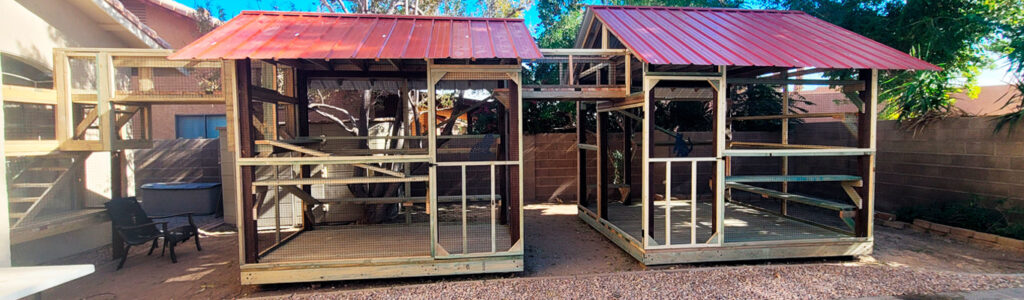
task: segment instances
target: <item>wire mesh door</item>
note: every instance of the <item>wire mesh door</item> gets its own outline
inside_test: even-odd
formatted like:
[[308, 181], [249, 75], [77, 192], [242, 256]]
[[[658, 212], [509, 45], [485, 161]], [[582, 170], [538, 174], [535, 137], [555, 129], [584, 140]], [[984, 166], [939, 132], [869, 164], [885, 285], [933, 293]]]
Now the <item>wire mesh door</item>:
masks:
[[518, 95], [519, 66], [490, 66], [467, 73], [465, 66], [432, 65], [430, 75], [430, 127], [431, 155], [436, 164], [431, 170], [430, 205], [434, 241], [433, 254], [439, 258], [455, 258], [469, 256], [506, 255], [515, 248], [520, 235], [519, 217], [520, 171], [520, 111]]

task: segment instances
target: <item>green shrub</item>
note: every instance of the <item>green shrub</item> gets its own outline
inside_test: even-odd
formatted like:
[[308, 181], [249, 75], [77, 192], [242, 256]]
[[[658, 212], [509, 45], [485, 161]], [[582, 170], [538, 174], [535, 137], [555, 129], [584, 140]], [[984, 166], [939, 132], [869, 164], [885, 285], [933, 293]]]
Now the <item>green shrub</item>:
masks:
[[1019, 223], [1019, 220], [1010, 220], [1006, 214], [1018, 214], [1019, 208], [1007, 209], [1003, 207], [1008, 199], [991, 199], [972, 194], [966, 201], [951, 201], [936, 205], [924, 207], [902, 207], [896, 211], [897, 218], [902, 221], [911, 222], [915, 219], [921, 219], [940, 224], [964, 228], [982, 232], [990, 233], [1017, 239], [1024, 239], [1024, 224]]

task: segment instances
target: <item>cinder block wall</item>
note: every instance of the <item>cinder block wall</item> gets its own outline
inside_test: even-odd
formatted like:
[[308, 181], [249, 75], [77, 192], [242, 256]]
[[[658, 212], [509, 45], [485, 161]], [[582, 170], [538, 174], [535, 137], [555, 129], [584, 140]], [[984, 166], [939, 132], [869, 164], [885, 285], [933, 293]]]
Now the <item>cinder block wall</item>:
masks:
[[972, 118], [956, 118], [939, 121], [916, 133], [899, 129], [894, 121], [883, 121], [879, 123], [878, 135], [877, 184], [877, 208], [884, 211], [891, 211], [906, 205], [928, 205], [948, 201], [966, 200], [972, 195], [994, 198], [1007, 198], [1009, 206], [1024, 207], [1024, 133], [1018, 132], [1009, 136], [1005, 133], [994, 134], [991, 118], [976, 117]]
[[[876, 171], [876, 208], [883, 211], [894, 211], [900, 207], [914, 205], [932, 205], [946, 201], [966, 201], [971, 194], [991, 198], [1008, 198], [1007, 206], [1024, 207], [1024, 132], [1009, 136], [1005, 133], [993, 134], [993, 124], [988, 117], [943, 119], [916, 133], [899, 129], [895, 121], [880, 121], [878, 131], [878, 153]], [[527, 136], [524, 144], [526, 162], [525, 195], [528, 202], [574, 202], [576, 198], [575, 165], [575, 133], [543, 134]], [[837, 122], [811, 123], [794, 126], [791, 136], [791, 143], [845, 146], [856, 146], [854, 137], [846, 127]], [[791, 159], [791, 174], [852, 174], [856, 172], [856, 159], [848, 158], [809, 157]], [[751, 166], [733, 169], [735, 174], [778, 174], [777, 158], [743, 162]], [[813, 194], [835, 194], [842, 197], [842, 190], [800, 186], [796, 190]], [[762, 141], [764, 132], [738, 133], [737, 138], [746, 141]], [[634, 164], [634, 175], [639, 176], [639, 163]]]

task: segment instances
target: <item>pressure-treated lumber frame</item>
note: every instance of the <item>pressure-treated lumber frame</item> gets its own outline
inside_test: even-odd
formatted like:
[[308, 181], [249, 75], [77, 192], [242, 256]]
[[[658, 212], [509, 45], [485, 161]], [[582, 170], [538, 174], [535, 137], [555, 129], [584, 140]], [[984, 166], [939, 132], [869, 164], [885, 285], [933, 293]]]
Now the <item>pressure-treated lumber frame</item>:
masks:
[[[874, 164], [877, 99], [877, 70], [860, 70], [860, 77], [854, 80], [810, 80], [790, 78], [813, 71], [763, 68], [758, 70], [721, 66], [708, 66], [699, 72], [684, 71], [676, 72], [666, 66], [653, 66], [642, 62], [639, 71], [629, 68], [626, 76], [641, 76], [641, 91], [606, 101], [582, 99], [577, 103], [578, 170], [579, 217], [638, 260], [649, 265], [660, 264], [739, 260], [858, 255], [870, 253], [873, 239], [870, 230], [872, 222]], [[838, 205], [819, 204], [844, 210], [838, 214], [855, 230], [848, 232], [830, 227], [824, 228], [842, 234], [827, 238], [735, 242], [727, 234], [724, 221], [728, 198], [726, 176], [729, 171], [728, 163], [732, 157], [778, 157], [783, 161], [782, 192], [771, 194], [783, 199], [778, 216], [818, 227], [815, 223], [786, 215], [787, 207], [786, 199], [812, 200], [785, 196], [788, 189], [787, 176], [791, 171], [789, 156], [857, 157], [860, 169], [854, 181], [842, 181], [840, 185], [852, 204]], [[675, 133], [656, 127], [652, 122], [653, 90], [660, 83], [673, 81], [706, 82], [714, 91], [713, 99], [693, 99], [711, 102], [713, 118], [713, 158], [652, 158], [652, 132], [661, 131], [671, 135]], [[705, 161], [714, 164], [714, 174], [711, 181], [713, 197], [712, 205], [711, 238], [706, 241], [698, 240], [694, 229], [688, 242], [673, 241], [668, 228], [673, 217], [669, 209], [665, 210], [665, 241], [655, 241], [652, 223], [654, 218], [653, 194], [664, 192], [667, 207], [680, 200], [671, 199], [671, 166], [666, 166], [666, 191], [651, 191], [651, 163], [669, 164], [688, 161], [694, 164]], [[601, 130], [609, 113], [619, 113], [642, 121], [641, 198], [640, 236], [626, 231], [608, 220], [606, 196], [609, 186], [605, 181], [607, 172], [603, 157], [607, 157], [606, 130]], [[864, 106], [859, 113], [818, 113], [792, 114], [788, 109], [788, 84], [831, 85], [844, 86], [844, 91], [860, 91]], [[851, 115], [859, 116], [857, 147], [845, 147], [790, 144], [788, 120], [798, 118], [829, 118], [845, 120]], [[750, 116], [728, 117], [727, 89], [731, 86], [746, 84], [783, 85], [783, 110], [777, 116]], [[781, 143], [727, 141], [728, 121], [783, 120]], [[586, 164], [589, 153], [597, 153], [597, 205], [587, 203]], [[596, 141], [585, 140], [583, 101], [597, 102], [597, 124]], [[600, 36], [587, 35], [588, 41], [576, 46], [607, 48], [609, 38], [615, 36], [598, 22], [587, 26], [586, 30], [600, 30]], [[632, 116], [625, 112], [626, 108], [641, 108], [643, 116]], [[730, 69], [743, 69], [737, 75], [727, 74]], [[695, 167], [691, 166], [691, 177], [696, 178]], [[696, 218], [696, 209], [692, 209], [691, 222]], [[696, 201], [689, 204], [696, 208]]]
[[[425, 202], [429, 212], [429, 255], [422, 256], [263, 262], [261, 258], [296, 241], [301, 232], [287, 237], [277, 236], [273, 245], [255, 245], [255, 216], [252, 212], [256, 202], [253, 193], [239, 193], [240, 231], [241, 280], [243, 284], [253, 284], [465, 274], [523, 271], [522, 150], [522, 129], [521, 67], [516, 64], [443, 64], [427, 61], [427, 120], [437, 120], [435, 87], [450, 73], [458, 73], [457, 81], [479, 75], [482, 80], [492, 80], [499, 76], [508, 82], [509, 99], [501, 102], [511, 106], [513, 119], [509, 119], [512, 136], [500, 136], [502, 146], [508, 147], [508, 160], [438, 162], [437, 155], [463, 149], [438, 149], [440, 139], [480, 138], [480, 136], [438, 136], [436, 122], [427, 122], [425, 136], [393, 136], [386, 139], [426, 139], [428, 146], [423, 149], [390, 149], [386, 151], [351, 151], [340, 153], [328, 153], [277, 140], [272, 134], [256, 141], [251, 122], [262, 121], [251, 117], [249, 107], [255, 103], [278, 104], [300, 104], [306, 101], [301, 91], [293, 97], [251, 86], [244, 80], [239, 80], [236, 95], [227, 103], [238, 109], [228, 109], [234, 116], [228, 127], [248, 128], [247, 133], [235, 136], [236, 153], [235, 165], [239, 191], [251, 191], [258, 186], [273, 194], [280, 187], [292, 194], [299, 193], [304, 206], [310, 203], [357, 203], [372, 204], [399, 203], [406, 205]], [[450, 252], [439, 243], [437, 209], [439, 203], [465, 204], [470, 201], [491, 203], [491, 244], [489, 252]], [[310, 185], [391, 182], [413, 182], [426, 182], [428, 192], [426, 197], [404, 196], [376, 198], [314, 199], [302, 190]], [[491, 193], [483, 195], [438, 196], [438, 168], [463, 169], [469, 167], [489, 167], [491, 174]], [[319, 165], [344, 165], [369, 170], [384, 176], [328, 178], [314, 178], [307, 176]], [[497, 202], [510, 202], [515, 211], [509, 219], [512, 238], [510, 248], [497, 247], [496, 240]], [[305, 176], [285, 179], [253, 180], [252, 173], [256, 167], [291, 168], [302, 171]], [[426, 176], [382, 169], [374, 164], [408, 164], [425, 162], [429, 167]], [[306, 86], [310, 78], [332, 77], [335, 72], [305, 70], [297, 63], [295, 86]], [[497, 167], [510, 171], [514, 190], [508, 197], [498, 194]], [[235, 61], [237, 78], [250, 78], [249, 61]], [[308, 124], [299, 120], [298, 136], [314, 140], [318, 137], [308, 137]], [[320, 140], [359, 140], [367, 137], [324, 137]], [[413, 72], [389, 79], [404, 82], [403, 76], [421, 77], [423, 73]], [[269, 156], [279, 151], [296, 153], [301, 156]], [[257, 156], [256, 146], [260, 149], [261, 156]], [[406, 84], [401, 84], [403, 91], [407, 91]], [[371, 71], [362, 76], [373, 76]]]

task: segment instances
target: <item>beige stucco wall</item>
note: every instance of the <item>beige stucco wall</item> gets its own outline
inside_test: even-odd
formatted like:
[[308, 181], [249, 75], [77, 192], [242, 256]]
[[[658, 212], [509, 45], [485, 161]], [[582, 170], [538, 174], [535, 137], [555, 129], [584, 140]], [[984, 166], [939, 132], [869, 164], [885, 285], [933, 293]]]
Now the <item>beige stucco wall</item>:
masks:
[[77, 7], [62, 0], [1, 0], [0, 11], [4, 14], [0, 21], [0, 43], [0, 52], [17, 56], [47, 70], [52, 70], [52, 52], [53, 48], [72, 47], [127, 47], [132, 46], [98, 24], [98, 22]]
[[[126, 48], [150, 48], [140, 39], [134, 36], [92, 0], [0, 0], [0, 46], [0, 52], [10, 55], [46, 71], [52, 71], [53, 49], [69, 47]], [[96, 248], [110, 243], [110, 223], [104, 223], [79, 230], [15, 245], [10, 250], [16, 265], [29, 265], [52, 260], [83, 251]], [[86, 161], [87, 178], [110, 178], [110, 162], [109, 153], [93, 153]], [[110, 189], [110, 180], [91, 180], [86, 183], [90, 197], [84, 200], [86, 207], [100, 206], [106, 199], [93, 199], [103, 194], [109, 199]], [[8, 206], [5, 200], [1, 205]]]
[[149, 1], [135, 0], [126, 0], [129, 1], [139, 1], [144, 2], [146, 16], [145, 21], [146, 25], [155, 30], [162, 39], [170, 44], [172, 48], [179, 49], [202, 36], [195, 22], [190, 18], [151, 3]]

